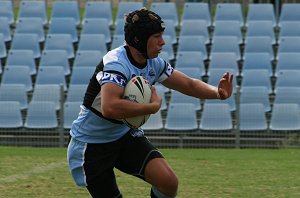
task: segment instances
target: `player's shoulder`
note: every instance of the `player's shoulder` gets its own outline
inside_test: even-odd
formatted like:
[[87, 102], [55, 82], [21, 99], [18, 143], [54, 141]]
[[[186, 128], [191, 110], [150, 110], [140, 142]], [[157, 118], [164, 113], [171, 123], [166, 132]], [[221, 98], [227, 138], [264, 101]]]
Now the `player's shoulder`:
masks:
[[122, 60], [124, 57], [124, 53], [126, 53], [126, 51], [124, 47], [125, 46], [121, 46], [119, 47], [114, 49], [107, 52], [106, 55], [103, 56], [103, 61], [104, 65], [105, 65], [112, 62], [122, 62]]

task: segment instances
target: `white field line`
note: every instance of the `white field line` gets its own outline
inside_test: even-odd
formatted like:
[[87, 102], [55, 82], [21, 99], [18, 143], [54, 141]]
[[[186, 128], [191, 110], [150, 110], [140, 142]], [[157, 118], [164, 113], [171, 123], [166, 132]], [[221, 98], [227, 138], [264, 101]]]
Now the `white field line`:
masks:
[[20, 173], [12, 175], [11, 175], [5, 177], [1, 177], [0, 180], [1, 183], [9, 183], [21, 180], [26, 179], [35, 174], [41, 174], [46, 172], [51, 171], [58, 168], [66, 165], [66, 162], [54, 162], [49, 164], [41, 166], [36, 166], [33, 168], [27, 171]]

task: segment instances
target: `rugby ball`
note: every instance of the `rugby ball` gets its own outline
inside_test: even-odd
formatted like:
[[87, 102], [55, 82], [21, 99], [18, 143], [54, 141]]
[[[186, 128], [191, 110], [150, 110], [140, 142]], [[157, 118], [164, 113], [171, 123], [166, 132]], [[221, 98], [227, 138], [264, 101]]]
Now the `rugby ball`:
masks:
[[[151, 91], [150, 86], [147, 80], [142, 76], [135, 76], [129, 81], [125, 87], [124, 98], [134, 102], [141, 103], [149, 103], [150, 101], [151, 95]], [[122, 120], [125, 124], [131, 128], [138, 128], [144, 124], [149, 118], [150, 114], [148, 115], [138, 116], [124, 119]]]

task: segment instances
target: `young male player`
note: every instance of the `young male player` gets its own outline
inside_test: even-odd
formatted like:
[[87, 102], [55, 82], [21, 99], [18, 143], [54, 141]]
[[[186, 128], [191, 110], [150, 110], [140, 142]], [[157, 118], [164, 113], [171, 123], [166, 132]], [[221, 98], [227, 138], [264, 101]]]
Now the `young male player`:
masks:
[[90, 80], [78, 118], [73, 123], [70, 131], [71, 139], [68, 148], [68, 160], [71, 173], [77, 185], [86, 187], [93, 198], [119, 198], [123, 196], [118, 188], [113, 168], [144, 180], [153, 186], [150, 193], [152, 198], [172, 198], [177, 195], [178, 179], [174, 172], [159, 150], [152, 145], [144, 135], [142, 129], [131, 129], [119, 120], [126, 118], [148, 114], [153, 114], [160, 109], [161, 101], [155, 90], [155, 86], [151, 87], [152, 94], [150, 104], [140, 104], [123, 99], [124, 88], [129, 79], [137, 75], [143, 75], [153, 86], [157, 81], [169, 88], [174, 89], [190, 96], [203, 99], [225, 99], [231, 96], [233, 75], [226, 73], [220, 80], [218, 87], [214, 87], [199, 80], [193, 79], [172, 68], [170, 64], [158, 57], [165, 43], [162, 37], [165, 28], [160, 16], [144, 8], [130, 13], [126, 16], [124, 29], [126, 45], [119, 47], [108, 52], [96, 68], [94, 73]]

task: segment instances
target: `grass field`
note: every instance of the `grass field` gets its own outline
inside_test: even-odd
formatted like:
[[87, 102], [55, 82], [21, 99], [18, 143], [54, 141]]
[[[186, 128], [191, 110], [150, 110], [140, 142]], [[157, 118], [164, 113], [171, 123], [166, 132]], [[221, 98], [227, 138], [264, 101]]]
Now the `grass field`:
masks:
[[[249, 149], [240, 150], [236, 149], [163, 149], [162, 151], [178, 175], [180, 180], [178, 198], [251, 198], [295, 198], [300, 197], [300, 149], [281, 149], [277, 150]], [[62, 198], [89, 197], [87, 191], [83, 188], [76, 187], [70, 176], [66, 160], [66, 148], [40, 148], [18, 147], [0, 147], [0, 198]], [[150, 186], [140, 180], [117, 171], [117, 179], [124, 198], [141, 198], [148, 197]]]

